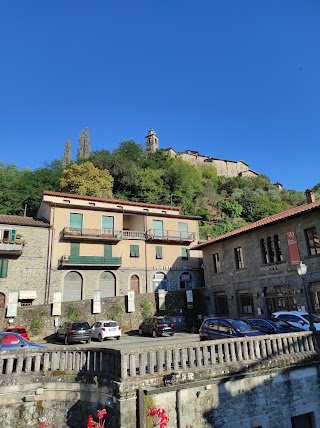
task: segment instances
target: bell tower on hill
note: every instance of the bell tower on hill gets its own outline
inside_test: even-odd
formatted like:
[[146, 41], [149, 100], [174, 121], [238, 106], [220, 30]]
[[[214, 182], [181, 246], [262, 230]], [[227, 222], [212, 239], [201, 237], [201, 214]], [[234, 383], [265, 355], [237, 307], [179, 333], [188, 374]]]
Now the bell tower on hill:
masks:
[[159, 148], [158, 138], [156, 135], [155, 131], [152, 129], [150, 129], [147, 136], [145, 137], [146, 141], [146, 151], [149, 152], [156, 152]]

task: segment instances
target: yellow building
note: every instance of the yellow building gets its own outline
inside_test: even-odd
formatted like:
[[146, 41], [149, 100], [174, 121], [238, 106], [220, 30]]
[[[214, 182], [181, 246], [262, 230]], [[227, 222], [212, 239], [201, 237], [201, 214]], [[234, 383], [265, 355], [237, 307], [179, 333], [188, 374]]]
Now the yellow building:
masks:
[[45, 191], [42, 200], [37, 217], [50, 223], [51, 228], [49, 244], [47, 292], [49, 304], [54, 300], [54, 292], [62, 291], [62, 301], [73, 301], [93, 298], [94, 292], [100, 290], [100, 297], [127, 295], [129, 290], [134, 290], [136, 294], [156, 292], [160, 289], [169, 290], [185, 290], [203, 286], [201, 251], [188, 251], [199, 241], [198, 217], [181, 215], [178, 207], [166, 206], [135, 202]]

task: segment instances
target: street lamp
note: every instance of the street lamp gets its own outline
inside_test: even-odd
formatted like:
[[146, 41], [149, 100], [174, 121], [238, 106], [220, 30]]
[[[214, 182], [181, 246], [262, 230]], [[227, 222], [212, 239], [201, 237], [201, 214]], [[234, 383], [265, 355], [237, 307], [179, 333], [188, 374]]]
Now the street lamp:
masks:
[[307, 305], [307, 309], [309, 317], [309, 330], [313, 332], [315, 331], [315, 330], [312, 311], [310, 299], [309, 289], [308, 289], [305, 281], [305, 277], [307, 273], [307, 268], [309, 267], [300, 261], [299, 265], [297, 268], [298, 275], [302, 277], [304, 291]]

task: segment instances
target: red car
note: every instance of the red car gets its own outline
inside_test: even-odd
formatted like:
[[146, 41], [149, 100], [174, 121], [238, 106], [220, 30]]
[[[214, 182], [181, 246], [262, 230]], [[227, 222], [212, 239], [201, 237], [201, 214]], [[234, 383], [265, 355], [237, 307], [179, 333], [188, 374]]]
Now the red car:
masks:
[[27, 340], [29, 340], [29, 337], [25, 327], [23, 326], [8, 326], [5, 331], [8, 332], [16, 333], [18, 334]]

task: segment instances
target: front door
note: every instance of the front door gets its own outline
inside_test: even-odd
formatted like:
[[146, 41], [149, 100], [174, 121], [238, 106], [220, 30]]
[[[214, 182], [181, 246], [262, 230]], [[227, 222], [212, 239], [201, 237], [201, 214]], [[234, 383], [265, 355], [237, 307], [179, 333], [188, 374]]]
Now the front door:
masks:
[[130, 290], [134, 291], [136, 296], [138, 293], [139, 295], [139, 277], [136, 275], [132, 275], [130, 281]]

